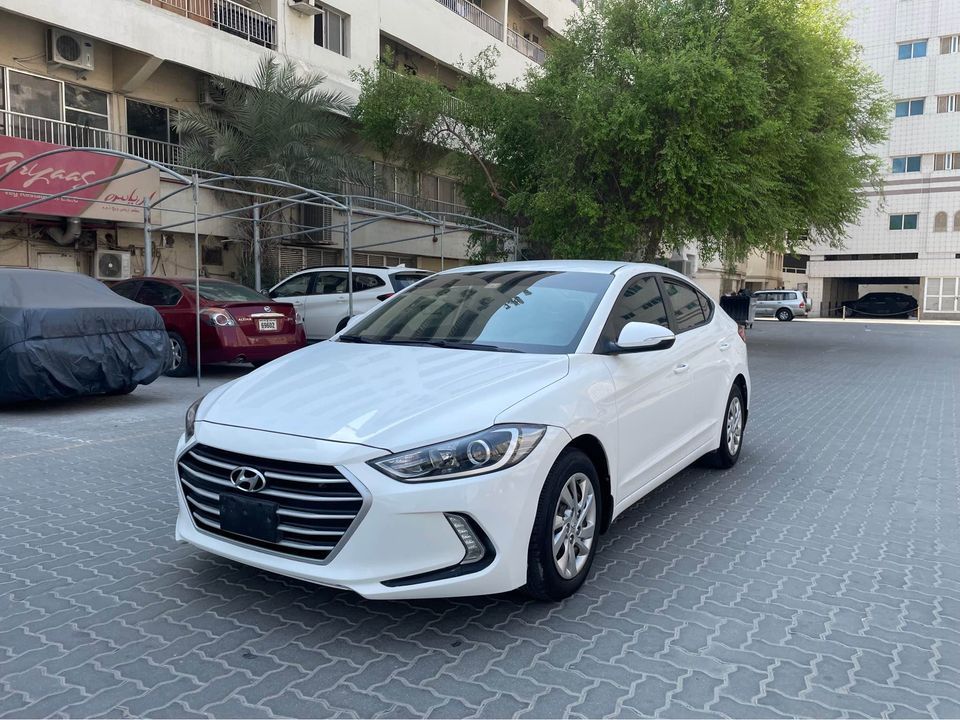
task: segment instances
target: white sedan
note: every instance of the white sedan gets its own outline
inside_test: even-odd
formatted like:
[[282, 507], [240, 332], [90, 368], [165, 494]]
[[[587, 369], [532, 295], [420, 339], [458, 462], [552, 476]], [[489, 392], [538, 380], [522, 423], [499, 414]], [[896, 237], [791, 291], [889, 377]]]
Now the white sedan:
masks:
[[660, 266], [596, 261], [542, 261], [479, 266], [446, 271], [418, 282], [353, 322], [335, 338], [284, 357], [215, 390], [190, 408], [176, 457], [179, 508], [176, 537], [213, 553], [260, 568], [328, 586], [348, 588], [368, 598], [418, 598], [496, 593], [519, 588], [538, 598], [556, 600], [574, 593], [588, 576], [599, 538], [615, 517], [686, 466], [707, 454], [722, 469], [735, 465], [741, 452], [750, 394], [746, 347], [737, 325], [685, 277]]

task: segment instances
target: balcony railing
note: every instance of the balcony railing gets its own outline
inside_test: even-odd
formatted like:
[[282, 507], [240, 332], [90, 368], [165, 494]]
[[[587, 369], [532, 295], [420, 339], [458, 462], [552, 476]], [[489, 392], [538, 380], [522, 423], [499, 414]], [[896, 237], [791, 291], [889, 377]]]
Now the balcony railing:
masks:
[[181, 146], [172, 143], [137, 137], [74, 124], [6, 111], [0, 111], [0, 135], [3, 135], [71, 147], [89, 147], [116, 150], [129, 153], [140, 157], [167, 165], [178, 165], [181, 158]]
[[546, 58], [546, 51], [539, 45], [525, 38], [511, 29], [507, 29], [506, 40], [508, 46], [517, 50], [524, 55], [538, 64], [543, 65]]
[[367, 199], [354, 198], [353, 202], [355, 207], [359, 206], [371, 210], [383, 212], [396, 212], [396, 207], [387, 203], [396, 203], [417, 209], [427, 213], [446, 213], [464, 215], [469, 215], [469, 208], [462, 204], [411, 194], [387, 190], [382, 187], [344, 181], [340, 183], [340, 192], [351, 195], [362, 196]]
[[477, 6], [467, 0], [436, 0], [441, 4], [499, 40], [503, 40], [504, 34], [504, 28], [503, 23], [486, 13]]
[[277, 42], [277, 21], [269, 16], [249, 8], [232, 0], [143, 0], [143, 1], [181, 15], [200, 23], [214, 27], [221, 31], [243, 38], [248, 41], [275, 50]]

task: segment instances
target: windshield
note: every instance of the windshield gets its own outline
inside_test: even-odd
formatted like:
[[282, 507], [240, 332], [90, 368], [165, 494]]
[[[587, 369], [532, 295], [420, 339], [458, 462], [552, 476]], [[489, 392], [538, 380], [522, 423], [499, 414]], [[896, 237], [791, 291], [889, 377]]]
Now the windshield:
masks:
[[532, 271], [487, 271], [437, 275], [425, 280], [374, 311], [340, 338], [347, 342], [366, 342], [432, 344], [479, 350], [498, 350], [558, 354], [574, 352], [600, 300], [612, 281], [612, 275], [593, 273]]
[[[201, 280], [199, 284], [200, 296], [207, 300], [223, 302], [254, 302], [258, 303], [269, 302], [270, 298], [249, 288], [238, 284], [219, 281], [205, 281]], [[183, 283], [192, 294], [195, 290], [195, 283]]]

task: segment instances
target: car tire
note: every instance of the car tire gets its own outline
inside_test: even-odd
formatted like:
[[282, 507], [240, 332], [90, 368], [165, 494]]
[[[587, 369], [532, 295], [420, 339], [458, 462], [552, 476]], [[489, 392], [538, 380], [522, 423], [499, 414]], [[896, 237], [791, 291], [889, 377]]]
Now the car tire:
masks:
[[575, 593], [585, 581], [595, 556], [602, 513], [603, 496], [597, 472], [592, 462], [583, 452], [570, 447], [561, 454], [549, 472], [541, 492], [528, 548], [527, 582], [523, 589], [526, 594], [538, 600], [559, 601]]
[[743, 443], [743, 435], [746, 419], [746, 406], [743, 391], [739, 384], [733, 384], [724, 411], [721, 438], [719, 446], [709, 457], [713, 466], [720, 469], [728, 469], [732, 467], [738, 462]]
[[789, 309], [785, 308], [782, 308], [777, 311], [776, 316], [777, 320], [783, 322], [791, 321], [794, 317], [793, 313]]
[[189, 362], [186, 344], [182, 336], [175, 332], [169, 332], [168, 335], [170, 340], [172, 356], [172, 363], [165, 373], [167, 376], [176, 377], [184, 377], [189, 376], [192, 372], [192, 367]]

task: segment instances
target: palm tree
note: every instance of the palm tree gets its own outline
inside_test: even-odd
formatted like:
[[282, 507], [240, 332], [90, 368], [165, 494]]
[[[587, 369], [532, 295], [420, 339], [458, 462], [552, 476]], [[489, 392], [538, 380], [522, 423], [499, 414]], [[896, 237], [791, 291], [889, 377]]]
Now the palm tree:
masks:
[[[344, 95], [322, 89], [326, 77], [319, 73], [301, 74], [293, 63], [266, 56], [261, 60], [252, 86], [226, 79], [218, 81], [220, 96], [215, 106], [180, 112], [176, 125], [183, 151], [181, 163], [190, 167], [233, 176], [259, 177], [291, 183], [319, 191], [338, 192], [342, 180], [366, 185], [372, 181], [372, 165], [361, 160], [345, 143], [353, 103]], [[251, 222], [239, 222], [238, 235], [245, 240], [240, 257], [242, 279], [249, 284], [255, 284]], [[289, 209], [272, 211], [271, 234], [278, 235], [278, 223], [286, 223], [287, 232], [299, 233], [305, 229], [303, 218]], [[262, 196], [291, 194], [265, 183], [238, 182], [233, 187]], [[239, 208], [250, 204], [250, 196], [224, 193], [224, 201]], [[272, 267], [267, 263], [266, 274], [274, 275]], [[264, 250], [272, 245], [266, 241]]]
[[230, 175], [264, 177], [293, 183], [321, 190], [335, 190], [338, 182], [350, 171], [350, 157], [341, 144], [349, 129], [348, 120], [353, 105], [344, 94], [321, 89], [326, 77], [319, 73], [300, 74], [291, 60], [280, 62], [271, 56], [265, 56], [260, 63], [252, 86], [231, 80], [219, 80], [222, 95], [216, 106], [181, 112], [177, 124], [183, 150], [182, 163], [188, 166]]

